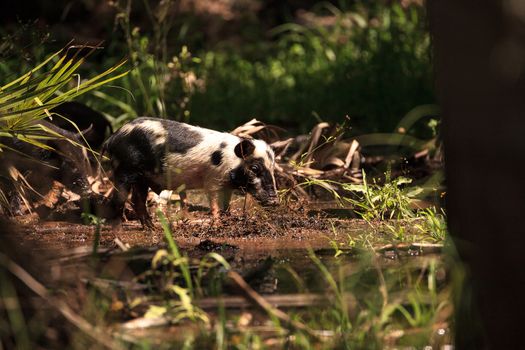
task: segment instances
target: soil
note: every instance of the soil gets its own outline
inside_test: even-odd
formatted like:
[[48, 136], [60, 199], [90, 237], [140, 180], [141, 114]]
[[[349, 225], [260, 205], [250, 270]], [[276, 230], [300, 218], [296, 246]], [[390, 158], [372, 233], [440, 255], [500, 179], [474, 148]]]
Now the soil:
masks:
[[[160, 207], [170, 219], [173, 236], [180, 247], [184, 249], [207, 251], [215, 251], [220, 247], [227, 245], [234, 247], [242, 253], [250, 254], [255, 252], [275, 255], [281, 250], [313, 248], [318, 249], [331, 248], [330, 240], [345, 242], [348, 238], [347, 233], [364, 231], [370, 228], [362, 220], [345, 218], [354, 215], [350, 210], [335, 207], [334, 203], [310, 205], [298, 205], [294, 208], [284, 205], [270, 210], [261, 208], [249, 200], [245, 203], [244, 197], [237, 197], [233, 202], [229, 213], [224, 213], [219, 220], [212, 220], [205, 205], [196, 204], [183, 211], [176, 205], [170, 208]], [[83, 247], [91, 249], [97, 226], [63, 221], [41, 221], [35, 213], [15, 218], [22, 227], [20, 244], [27, 244], [34, 249], [68, 253], [71, 249]], [[100, 228], [100, 248], [116, 248], [119, 244], [128, 247], [155, 247], [164, 245], [164, 234], [158, 219], [154, 218], [155, 230], [144, 229], [139, 221], [131, 219], [122, 223], [121, 227], [117, 228], [103, 223]], [[197, 202], [203, 202], [201, 197], [198, 193], [195, 198]], [[156, 208], [151, 208], [150, 212], [154, 215]], [[127, 215], [132, 218], [132, 212]]]
[[[143, 322], [145, 313], [151, 305], [163, 304], [165, 295], [164, 286], [169, 284], [174, 275], [162, 267], [153, 265], [161, 247], [167, 249], [165, 234], [155, 213], [160, 209], [169, 220], [174, 240], [188, 258], [192, 273], [196, 273], [205, 255], [211, 252], [220, 254], [256, 293], [280, 302], [288, 297], [296, 300], [298, 295], [314, 296], [330, 303], [330, 296], [326, 296], [326, 285], [321, 280], [318, 269], [306, 250], [311, 247], [330, 273], [340, 272], [349, 278], [359, 270], [367, 284], [376, 280], [375, 270], [367, 267], [360, 270], [361, 262], [353, 257], [353, 251], [339, 260], [334, 257], [334, 241], [348, 249], [349, 238], [373, 231], [375, 238], [384, 234], [363, 220], [357, 219], [351, 209], [337, 207], [334, 203], [288, 203], [272, 209], [261, 208], [249, 199], [236, 197], [229, 212], [223, 214], [219, 220], [212, 220], [203, 193], [197, 193], [189, 198], [193, 205], [182, 211], [176, 201], [167, 207], [159, 204], [150, 208], [154, 218], [155, 230], [145, 230], [129, 210], [126, 214], [128, 218], [119, 228], [104, 223], [100, 226], [80, 224], [78, 215], [73, 221], [41, 221], [36, 213], [16, 217], [19, 227], [16, 231], [16, 242], [32, 254], [33, 267], [30, 271], [50, 289], [58, 291], [72, 309], [79, 314], [86, 312], [86, 305], [94, 306], [93, 297], [102, 304], [106, 303], [105, 316], [115, 329], [123, 329], [134, 322]], [[270, 341], [277, 338], [278, 330], [269, 327], [268, 315], [250, 302], [238, 286], [226, 278], [221, 288], [221, 294], [228, 302], [228, 314], [233, 320], [249, 316], [249, 330]], [[141, 328], [126, 330], [125, 334], [131, 339], [147, 341], [157, 345], [180, 344], [190, 331], [197, 337], [202, 330], [190, 322], [184, 322], [176, 326], [163, 325], [146, 329]], [[377, 248], [382, 257], [376, 261], [386, 274], [398, 275], [402, 267], [421, 277], [436, 256], [401, 257], [397, 248]], [[211, 302], [218, 303], [212, 292], [219, 268], [204, 274], [201, 284], [207, 298], [199, 299], [197, 303]], [[220, 319], [213, 306], [205, 311], [215, 324]], [[97, 258], [93, 258], [93, 250], [97, 229], [100, 233]], [[305, 315], [319, 305], [306, 303], [297, 309], [304, 308]], [[239, 300], [243, 303], [241, 307], [232, 306]], [[355, 289], [355, 294], [369, 292]], [[238, 326], [234, 325], [231, 331], [236, 332]], [[410, 247], [405, 255], [419, 255], [410, 253]], [[278, 305], [286, 311], [286, 305]]]

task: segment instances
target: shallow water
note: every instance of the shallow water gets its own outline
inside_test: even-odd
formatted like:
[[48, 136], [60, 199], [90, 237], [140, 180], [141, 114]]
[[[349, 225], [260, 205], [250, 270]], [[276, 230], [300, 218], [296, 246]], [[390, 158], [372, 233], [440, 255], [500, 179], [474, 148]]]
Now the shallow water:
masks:
[[[435, 307], [447, 299], [450, 282], [448, 269], [441, 256], [441, 245], [404, 243], [392, 239], [384, 231], [352, 216], [352, 211], [325, 203], [270, 212], [248, 205], [248, 209], [237, 201], [230, 214], [217, 223], [210, 220], [208, 213], [199, 210], [184, 214], [171, 213], [173, 238], [190, 260], [190, 269], [194, 278], [202, 258], [211, 252], [220, 254], [247, 283], [274, 306], [303, 320], [316, 329], [323, 328], [334, 333], [333, 317], [324, 314], [341, 312], [335, 295], [340, 292], [354, 323], [361, 318], [380, 319], [382, 315], [366, 316], [391, 305], [400, 305], [413, 314], [414, 307], [423, 309], [431, 319], [411, 325], [399, 312], [392, 315], [392, 328], [404, 330], [403, 336], [389, 328], [380, 334], [384, 342], [430, 345], [449, 344], [451, 338], [448, 322], [451, 312], [441, 315]], [[72, 288], [79, 281], [89, 289], [93, 288], [113, 305], [117, 296], [124, 308], [115, 313], [112, 306], [108, 312], [116, 329], [134, 319], [140, 319], [151, 305], [164, 305], [166, 295], [163, 289], [167, 283], [183, 283], [182, 279], [169, 280], [164, 273], [152, 272], [152, 260], [158, 249], [166, 249], [163, 230], [145, 231], [136, 220], [126, 221], [118, 231], [107, 225], [101, 225], [99, 253], [94, 258], [91, 251], [97, 227], [64, 222], [38, 222], [33, 216], [19, 218], [25, 225], [21, 232], [20, 244], [29, 246], [38, 254], [45, 255], [51, 272], [51, 284]], [[230, 321], [249, 316], [250, 320], [245, 328], [268, 341], [282, 338], [281, 333], [260, 308], [246, 297], [246, 293], [225, 277], [226, 269], [215, 267], [202, 277], [202, 294], [193, 301], [207, 312], [214, 324], [221, 322], [217, 313], [218, 305], [224, 305]], [[197, 324], [185, 321], [176, 325], [165, 324], [159, 327], [135, 328], [123, 332], [134, 339], [157, 343], [178, 344], [186, 340], [181, 334], [198, 338], [206, 332]], [[232, 335], [240, 331], [238, 324], [227, 321], [229, 331]], [[130, 306], [131, 300], [142, 299], [138, 306]], [[409, 241], [418, 240], [408, 234]], [[419, 295], [415, 305], [413, 295]]]

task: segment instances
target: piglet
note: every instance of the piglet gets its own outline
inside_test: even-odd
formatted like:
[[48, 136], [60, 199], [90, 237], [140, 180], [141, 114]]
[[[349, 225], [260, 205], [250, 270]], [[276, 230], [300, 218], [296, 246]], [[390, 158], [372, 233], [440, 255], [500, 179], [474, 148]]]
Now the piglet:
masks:
[[126, 199], [131, 190], [132, 205], [143, 226], [150, 228], [154, 226], [146, 209], [146, 198], [149, 188], [158, 194], [164, 189], [204, 189], [209, 197], [211, 213], [215, 219], [219, 217], [219, 206], [227, 211], [233, 190], [239, 190], [245, 193], [249, 193], [263, 206], [277, 205], [278, 201], [274, 173], [275, 160], [273, 151], [267, 143], [261, 140], [246, 139], [225, 133], [164, 119], [141, 117], [126, 124], [119, 129], [104, 143], [102, 153], [107, 154], [111, 162], [115, 191], [112, 200], [114, 208], [120, 219]]

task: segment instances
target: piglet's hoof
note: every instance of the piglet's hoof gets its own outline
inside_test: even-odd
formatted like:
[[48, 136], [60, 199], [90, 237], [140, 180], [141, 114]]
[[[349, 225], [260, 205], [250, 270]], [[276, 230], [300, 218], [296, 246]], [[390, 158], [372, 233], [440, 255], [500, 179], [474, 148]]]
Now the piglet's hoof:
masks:
[[218, 228], [224, 226], [224, 221], [222, 217], [217, 217], [213, 216], [209, 219], [209, 223], [211, 227]]
[[111, 227], [112, 231], [116, 232], [120, 232], [124, 230], [123, 229], [122, 220], [118, 219], [113, 219], [115, 220], [108, 220], [108, 223]]
[[157, 229], [155, 225], [151, 219], [149, 217], [148, 219], [142, 220], [141, 221], [142, 226], [144, 230], [149, 231], [157, 231]]

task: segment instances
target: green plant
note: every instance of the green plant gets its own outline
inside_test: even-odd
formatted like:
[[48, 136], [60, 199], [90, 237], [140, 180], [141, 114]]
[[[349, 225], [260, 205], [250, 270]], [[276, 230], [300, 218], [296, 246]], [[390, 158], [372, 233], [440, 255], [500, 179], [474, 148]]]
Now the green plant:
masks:
[[[232, 128], [240, 121], [252, 116], [263, 119], [267, 122], [302, 131], [309, 130], [316, 121], [315, 115], [320, 115], [326, 121], [339, 121], [345, 115], [351, 115], [353, 130], [364, 132], [388, 132], [394, 129], [401, 117], [414, 106], [433, 102], [432, 75], [429, 50], [430, 40], [425, 28], [424, 8], [415, 4], [405, 7], [396, 2], [389, 4], [366, 4], [359, 1], [341, 10], [329, 5], [315, 7], [308, 13], [314, 20], [307, 24], [287, 23], [272, 30], [272, 43], [248, 42], [239, 48], [226, 45], [197, 54], [202, 58], [202, 64], [197, 67], [197, 75], [205, 80], [205, 86], [191, 97], [190, 109], [193, 120], [201, 121], [211, 126]], [[322, 22], [327, 19], [332, 21], [328, 26]]]
[[[165, 272], [160, 272], [164, 280], [161, 292], [172, 296], [160, 305], [154, 304], [149, 306], [144, 316], [146, 318], [169, 317], [170, 322], [176, 323], [184, 319], [189, 319], [193, 321], [200, 321], [209, 324], [209, 318], [206, 313], [194, 304], [195, 291], [193, 285], [190, 269], [189, 260], [187, 256], [183, 256], [174, 240], [166, 218], [163, 213], [159, 210], [157, 214], [161, 223], [165, 238], [168, 243], [169, 251], [160, 248], [155, 254], [151, 263], [153, 271], [166, 268]], [[177, 282], [180, 275], [184, 283], [184, 287]]]
[[[438, 312], [451, 303], [449, 300], [440, 300], [439, 293], [437, 286], [436, 276], [438, 267], [436, 260], [430, 260], [428, 267], [428, 273], [425, 286], [425, 279], [418, 279], [418, 281], [414, 288], [408, 292], [407, 297], [408, 300], [407, 307], [400, 303], [394, 308], [400, 312], [411, 327], [423, 327], [434, 321]], [[426, 293], [422, 292], [422, 284], [425, 287]]]
[[[37, 140], [52, 137], [63, 137], [37, 122], [51, 116], [49, 110], [55, 106], [126, 75], [126, 72], [111, 76], [125, 63], [123, 62], [88, 80], [82, 82], [76, 71], [95, 48], [90, 51], [87, 55], [79, 57], [79, 51], [70, 58], [67, 54], [71, 49], [75, 51], [76, 47], [67, 47], [53, 54], [35, 68], [12, 81], [0, 87], [0, 136], [14, 137], [20, 140], [42, 148], [49, 148]], [[44, 71], [48, 64], [58, 59], [49, 71]], [[79, 81], [71, 87], [67, 85]], [[7, 146], [0, 144], [0, 149]], [[43, 130], [46, 134], [42, 136]]]
[[[344, 297], [344, 285], [340, 283], [337, 283], [337, 281], [334, 277], [329, 271], [326, 267], [310, 248], [308, 252], [309, 256], [312, 261], [320, 271], [321, 275], [329, 287], [330, 291], [334, 293], [336, 301], [335, 308], [337, 314], [337, 318], [340, 322], [339, 329], [340, 332], [345, 333], [351, 329], [352, 325], [349, 318], [347, 305], [346, 300]], [[342, 276], [337, 276], [340, 278]]]
[[410, 203], [412, 199], [422, 192], [422, 189], [418, 187], [404, 187], [412, 182], [412, 180], [401, 176], [391, 180], [390, 170], [386, 172], [384, 184], [380, 185], [374, 180], [372, 184], [368, 182], [364, 170], [363, 172], [363, 184], [355, 184], [345, 183], [341, 184], [342, 188], [347, 191], [353, 192], [357, 195], [357, 199], [349, 197], [344, 197], [345, 201], [353, 205], [357, 208], [357, 212], [366, 220], [402, 219], [411, 218], [415, 216], [414, 212], [410, 207]]
[[84, 221], [85, 224], [88, 224], [95, 225], [95, 233], [93, 242], [93, 246], [92, 255], [96, 256], [100, 241], [101, 229], [101, 225], [105, 223], [106, 220], [95, 215], [88, 213], [83, 213], [82, 212], [81, 217]]
[[[34, 68], [10, 82], [0, 87], [0, 151], [7, 150], [17, 153], [19, 152], [7, 145], [4, 140], [15, 139], [43, 149], [52, 149], [42, 141], [52, 138], [60, 138], [65, 139], [76, 145], [76, 143], [55, 132], [39, 122], [47, 118], [53, 118], [49, 110], [63, 102], [70, 100], [126, 75], [128, 71], [117, 73], [125, 62], [121, 62], [90, 79], [81, 81], [78, 70], [88, 56], [92, 54], [97, 47], [75, 46], [68, 46], [50, 56]], [[21, 194], [33, 188], [25, 181], [22, 174], [12, 167], [8, 167], [1, 170], [0, 175], [4, 180], [8, 187], [13, 187]], [[0, 198], [4, 207], [9, 208], [4, 190], [0, 188]], [[81, 51], [88, 49], [87, 54], [81, 55]]]
[[[407, 344], [420, 346], [433, 344], [431, 334], [434, 323], [443, 322], [439, 315], [443, 308], [450, 305], [447, 289], [440, 288], [437, 280], [438, 270], [443, 268], [440, 261], [433, 259], [419, 269], [404, 267], [393, 269], [385, 269], [374, 254], [364, 255], [352, 263], [352, 269], [344, 268], [344, 264], [327, 264], [310, 251], [309, 255], [326, 285], [325, 292], [329, 294], [334, 302], [320, 310], [312, 308], [300, 313], [301, 317], [311, 320], [309, 324], [313, 329], [329, 329], [334, 331], [332, 340], [316, 345], [322, 348], [384, 348], [388, 344], [393, 345], [389, 339], [403, 337], [410, 339], [410, 343], [400, 343], [396, 340], [395, 344]], [[315, 347], [312, 338], [297, 337], [296, 341], [302, 340], [307, 347]], [[417, 338], [410, 334], [418, 334]], [[335, 260], [341, 263], [342, 259]], [[399, 330], [407, 330], [406, 333]]]
[[[174, 54], [168, 43], [168, 38], [174, 23], [174, 7], [176, 2], [172, 0], [161, 1], [153, 9], [147, 1], [143, 1], [140, 9], [130, 0], [119, 0], [111, 3], [117, 11], [115, 19], [124, 35], [127, 49], [132, 67], [130, 74], [122, 83], [125, 93], [117, 98], [111, 95], [98, 92], [94, 94], [105, 103], [117, 108], [121, 114], [115, 116], [107, 115], [115, 128], [127, 121], [140, 115], [144, 115], [188, 121], [190, 117], [190, 112], [188, 108], [189, 99], [199, 83], [194, 71], [195, 65], [199, 63], [200, 59], [193, 56], [186, 45], [181, 45], [178, 53]], [[152, 36], [141, 32], [141, 28], [132, 24], [131, 19], [132, 11], [145, 11], [152, 30]]]
[[[2, 347], [12, 345], [10, 346], [30, 349], [31, 345], [30, 332], [28, 321], [24, 316], [23, 310], [15, 286], [11, 277], [4, 268], [4, 266], [0, 266], [0, 317], [1, 321], [0, 322], [0, 344]], [[8, 339], [10, 335], [13, 339]]]
[[186, 285], [190, 292], [193, 297], [194, 292], [193, 285], [189, 269], [188, 258], [183, 256], [180, 252], [178, 247], [173, 238], [173, 236], [167, 220], [162, 211], [158, 210], [157, 214], [161, 223], [165, 238], [168, 243], [170, 255], [166, 251], [160, 250], [157, 252], [152, 264], [155, 265], [155, 261], [157, 261], [160, 256], [165, 256], [171, 259], [174, 266], [179, 266], [185, 281]]
[[[156, 252], [151, 262], [153, 271], [159, 271], [160, 275], [164, 281], [162, 284], [162, 292], [172, 296], [176, 296], [176, 299], [170, 298], [165, 301], [163, 305], [151, 305], [145, 314], [145, 317], [169, 317], [171, 323], [176, 323], [184, 319], [189, 319], [193, 321], [200, 321], [206, 324], [210, 323], [209, 316], [201, 309], [195, 305], [195, 298], [203, 295], [201, 285], [204, 269], [210, 269], [219, 264], [229, 271], [230, 266], [226, 260], [218, 254], [213, 252], [208, 254], [198, 262], [198, 268], [196, 276], [192, 276], [191, 271], [190, 260], [187, 256], [182, 254], [174, 239], [166, 216], [158, 209], [157, 214], [163, 230], [164, 236], [168, 244], [168, 250], [160, 249]], [[181, 275], [182, 280], [178, 279]]]
[[[406, 241], [407, 237], [411, 237], [410, 236], [407, 231], [406, 224], [407, 223], [394, 223], [393, 225], [386, 223], [384, 225], [388, 231], [393, 237], [396, 241], [402, 242]], [[412, 238], [415, 239], [415, 237]]]
[[445, 240], [448, 231], [445, 211], [442, 208], [439, 212], [437, 208], [433, 206], [428, 208], [418, 211], [418, 216], [422, 221], [415, 226], [424, 233], [428, 234], [435, 240], [441, 242]]

